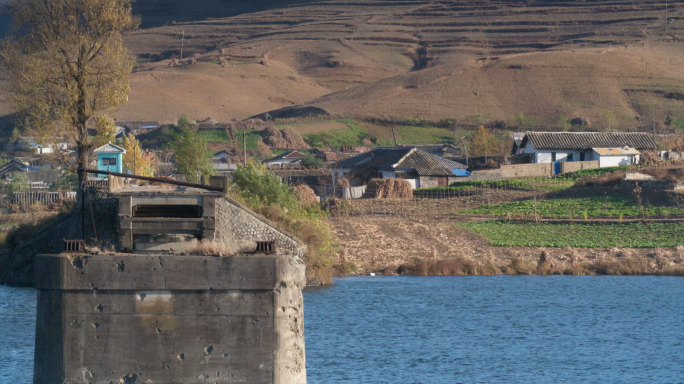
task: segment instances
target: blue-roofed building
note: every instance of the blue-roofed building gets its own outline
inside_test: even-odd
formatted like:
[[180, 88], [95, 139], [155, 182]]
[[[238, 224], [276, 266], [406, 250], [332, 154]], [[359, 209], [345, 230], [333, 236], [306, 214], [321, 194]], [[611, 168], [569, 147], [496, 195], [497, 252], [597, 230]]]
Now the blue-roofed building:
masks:
[[[109, 143], [92, 151], [97, 155], [97, 164], [98, 170], [113, 172], [123, 173], [123, 156], [126, 152], [126, 150], [118, 146]], [[101, 174], [96, 177], [105, 177], [105, 174]]]
[[413, 188], [425, 188], [443, 186], [447, 186], [462, 177], [466, 177], [470, 175], [465, 164], [443, 158], [414, 147], [393, 147], [389, 148], [376, 148], [371, 151], [334, 163], [331, 167], [334, 179], [345, 177], [354, 185], [363, 185], [373, 178], [399, 178], [406, 179]]

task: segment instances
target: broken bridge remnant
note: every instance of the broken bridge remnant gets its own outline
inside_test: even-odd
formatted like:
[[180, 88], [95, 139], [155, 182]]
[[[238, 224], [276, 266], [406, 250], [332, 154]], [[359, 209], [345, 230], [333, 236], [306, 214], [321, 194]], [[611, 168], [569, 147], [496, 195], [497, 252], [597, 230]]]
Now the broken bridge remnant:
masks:
[[304, 266], [292, 257], [264, 255], [226, 257], [201, 256], [116, 254], [90, 256], [76, 268], [71, 255], [39, 255], [36, 260], [38, 303], [34, 379], [36, 384], [133, 383], [179, 384], [204, 382], [219, 383], [306, 384], [302, 288], [305, 284]]
[[[119, 236], [119, 248], [128, 253], [38, 255], [35, 260], [35, 282], [38, 292], [34, 384], [130, 383], [180, 384], [201, 383], [306, 384], [302, 288], [306, 285], [303, 257], [306, 246], [291, 235], [221, 192], [186, 186], [120, 186], [110, 192], [116, 205], [110, 216]], [[208, 240], [220, 245], [222, 256], [194, 254], [199, 241]], [[104, 226], [113, 232], [114, 225]]]

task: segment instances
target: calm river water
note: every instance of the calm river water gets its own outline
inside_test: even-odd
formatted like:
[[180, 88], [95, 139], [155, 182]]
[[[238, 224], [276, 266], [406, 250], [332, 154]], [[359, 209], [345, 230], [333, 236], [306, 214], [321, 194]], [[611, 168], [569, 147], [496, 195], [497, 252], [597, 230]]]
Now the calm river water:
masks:
[[[360, 383], [684, 383], [684, 279], [673, 277], [638, 277], [496, 276], [488, 277], [361, 277], [338, 279], [332, 287], [307, 290], [304, 294], [308, 384]], [[0, 287], [0, 384], [27, 384], [31, 382], [35, 305], [35, 290]]]

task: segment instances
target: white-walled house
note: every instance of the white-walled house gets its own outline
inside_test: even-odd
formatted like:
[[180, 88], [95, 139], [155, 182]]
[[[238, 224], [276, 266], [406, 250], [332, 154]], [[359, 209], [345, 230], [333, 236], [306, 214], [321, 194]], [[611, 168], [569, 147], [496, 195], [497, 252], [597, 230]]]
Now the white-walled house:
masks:
[[635, 164], [639, 162], [640, 152], [646, 150], [656, 150], [656, 145], [651, 135], [644, 133], [635, 133], [569, 132], [527, 132], [523, 138], [515, 153], [518, 158], [528, 157], [529, 162], [536, 163], [586, 161], [599, 161], [599, 167], [606, 167]]
[[263, 161], [270, 167], [281, 167], [298, 165], [301, 161], [306, 155], [300, 152], [295, 150], [291, 150], [286, 152], [282, 154], [269, 159]]

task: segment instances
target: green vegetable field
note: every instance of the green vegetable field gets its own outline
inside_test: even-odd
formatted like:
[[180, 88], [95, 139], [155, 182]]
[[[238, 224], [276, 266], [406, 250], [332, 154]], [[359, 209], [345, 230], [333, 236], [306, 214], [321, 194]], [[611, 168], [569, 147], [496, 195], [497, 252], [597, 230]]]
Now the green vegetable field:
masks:
[[540, 190], [553, 191], [567, 189], [573, 186], [577, 180], [560, 178], [525, 178], [521, 179], [495, 180], [472, 181], [456, 182], [447, 187], [441, 187], [417, 189], [417, 191], [433, 192], [444, 191], [451, 191], [455, 192], [467, 190], [483, 188], [500, 189], [519, 189]]
[[321, 147], [337, 147], [343, 145], [363, 145], [363, 139], [367, 137], [368, 134], [364, 127], [360, 125], [354, 120], [341, 119], [336, 121], [346, 124], [347, 128], [341, 129], [337, 129], [302, 135], [304, 141], [312, 147], [316, 148]]
[[[603, 197], [562, 198], [536, 201], [536, 211], [539, 216], [545, 217], [582, 218], [586, 213], [586, 217], [617, 217], [621, 215], [626, 216], [641, 216], [684, 215], [684, 207], [663, 207], [647, 206], [639, 207], [633, 200], [626, 197], [615, 195], [610, 195]], [[514, 215], [533, 215], [535, 203], [533, 200], [525, 200], [492, 205], [484, 205], [461, 213], [486, 214], [497, 216]]]
[[210, 142], [215, 142], [230, 143], [230, 140], [226, 133], [226, 131], [222, 129], [212, 129], [210, 130], [199, 130], [198, 133], [205, 141]]
[[613, 224], [579, 223], [564, 224], [542, 223], [516, 223], [500, 220], [476, 221], [456, 224], [488, 239], [492, 245], [499, 246], [587, 247], [591, 248], [614, 247], [648, 248], [663, 247], [672, 247], [684, 245], [684, 223], [635, 223]]

